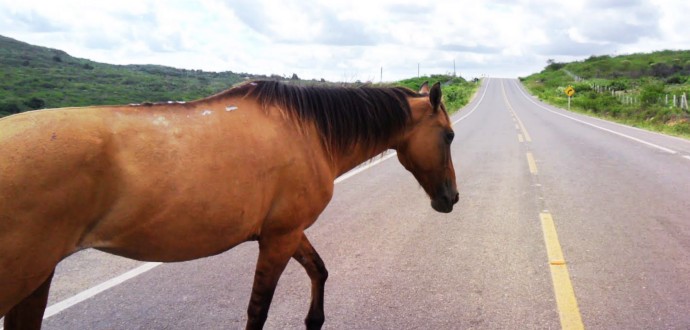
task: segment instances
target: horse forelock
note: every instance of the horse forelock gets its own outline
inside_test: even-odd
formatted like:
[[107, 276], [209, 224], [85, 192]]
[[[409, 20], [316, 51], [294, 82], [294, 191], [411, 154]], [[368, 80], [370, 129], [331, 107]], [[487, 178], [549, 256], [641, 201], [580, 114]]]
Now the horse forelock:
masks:
[[314, 123], [319, 132], [325, 148], [331, 155], [348, 152], [353, 146], [358, 145], [372, 151], [389, 142], [394, 137], [405, 129], [411, 118], [411, 110], [407, 97], [421, 97], [416, 92], [402, 87], [342, 87], [320, 86], [300, 86], [271, 81], [255, 81], [238, 87], [248, 96], [255, 98], [265, 108], [275, 106], [281, 109], [289, 117], [301, 124]]

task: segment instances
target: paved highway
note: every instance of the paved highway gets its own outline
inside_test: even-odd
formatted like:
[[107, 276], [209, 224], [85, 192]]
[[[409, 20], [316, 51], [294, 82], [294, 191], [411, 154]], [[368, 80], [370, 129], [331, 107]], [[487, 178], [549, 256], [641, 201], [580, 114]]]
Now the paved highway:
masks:
[[[326, 286], [326, 329], [557, 329], [564, 327], [599, 329], [690, 329], [690, 142], [589, 118], [547, 106], [528, 95], [515, 79], [486, 79], [474, 100], [454, 116], [456, 137], [452, 147], [461, 198], [452, 214], [439, 214], [432, 210], [422, 189], [393, 156], [337, 184], [333, 201], [307, 234], [331, 273]], [[44, 320], [44, 329], [243, 329], [258, 248], [256, 243], [246, 243], [221, 255], [189, 262], [157, 265], [127, 260], [93, 251], [83, 251], [69, 258], [59, 266], [50, 300], [51, 305], [143, 264], [145, 272], [64, 310], [53, 307], [53, 315]], [[292, 260], [279, 282], [266, 329], [300, 329], [308, 308], [310, 282], [303, 269]]]

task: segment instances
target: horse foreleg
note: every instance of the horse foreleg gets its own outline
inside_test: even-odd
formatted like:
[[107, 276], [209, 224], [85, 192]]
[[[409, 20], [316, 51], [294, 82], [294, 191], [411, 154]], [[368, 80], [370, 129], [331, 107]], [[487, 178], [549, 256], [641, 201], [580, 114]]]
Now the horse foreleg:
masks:
[[47, 303], [50, 286], [54, 271], [53, 271], [41, 285], [36, 290], [26, 297], [18, 304], [13, 307], [5, 316], [4, 321], [4, 330], [25, 329], [40, 329], [41, 327], [43, 316]]
[[327, 270], [322, 260], [305, 235], [303, 234], [299, 247], [293, 256], [305, 269], [311, 280], [312, 287], [310, 308], [307, 316], [305, 322], [307, 329], [320, 329], [325, 321], [324, 310], [324, 293], [325, 285], [328, 275]]
[[259, 255], [255, 273], [254, 283], [248, 309], [248, 317], [246, 329], [262, 329], [267, 317], [269, 309], [277, 283], [282, 273], [291, 257], [295, 252], [301, 240], [302, 232], [297, 232], [276, 236], [262, 236], [259, 240]]

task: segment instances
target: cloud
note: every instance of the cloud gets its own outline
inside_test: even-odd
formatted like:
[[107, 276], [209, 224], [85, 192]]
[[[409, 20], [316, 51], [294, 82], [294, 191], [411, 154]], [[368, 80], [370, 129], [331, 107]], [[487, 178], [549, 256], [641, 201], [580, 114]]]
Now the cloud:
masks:
[[303, 1], [281, 1], [280, 3], [254, 0], [239, 0], [226, 3], [242, 22], [255, 31], [263, 35], [274, 42], [296, 44], [321, 44], [339, 46], [350, 46], [373, 45], [377, 42], [376, 36], [366, 29], [366, 25], [352, 19], [340, 17], [336, 11], [322, 4]]
[[634, 43], [644, 37], [659, 37], [659, 32], [660, 8], [645, 1], [615, 0], [599, 1], [590, 1], [587, 5], [587, 10], [581, 14], [587, 14], [587, 18], [583, 20], [573, 20], [574, 25], [582, 34], [587, 40], [623, 44], [627, 44]]
[[267, 14], [267, 10], [264, 10], [262, 2], [253, 0], [237, 0], [231, 2], [223, 3], [228, 9], [232, 10], [235, 14], [242, 22], [255, 31], [268, 37], [272, 37], [273, 32], [270, 26], [271, 19]]
[[615, 51], [616, 48], [614, 44], [608, 42], [602, 43], [598, 43], [583, 41], [579, 41], [573, 40], [572, 36], [566, 31], [559, 31], [550, 34], [551, 41], [545, 45], [535, 46], [535, 50], [540, 54], [550, 56], [587, 56], [597, 54], [601, 54]]
[[315, 42], [329, 45], [346, 46], [362, 46], [366, 45], [371, 46], [376, 45], [378, 41], [385, 39], [380, 37], [376, 34], [366, 30], [365, 25], [353, 20], [340, 19], [330, 11], [324, 17], [322, 21], [323, 25], [323, 32], [315, 38]]
[[19, 11], [13, 12], [9, 10], [0, 11], [0, 23], [4, 31], [13, 30], [17, 30], [34, 33], [42, 33], [59, 32], [65, 30], [65, 26], [56, 22], [48, 15], [44, 15], [35, 10]]
[[443, 44], [438, 47], [439, 50], [458, 52], [468, 53], [489, 54], [499, 52], [500, 50], [499, 48], [495, 47], [479, 45], [474, 45], [452, 44]]
[[690, 27], [685, 16], [690, 7], [685, 1], [637, 0], [598, 0], [563, 2], [540, 0], [456, 1], [380, 0], [374, 1], [330, 0], [202, 0], [192, 2], [180, 0], [123, 0], [104, 2], [29, 0], [0, 0], [0, 29], [3, 34], [26, 42], [64, 50], [75, 56], [116, 64], [158, 64], [193, 69], [287, 75], [295, 73], [304, 78], [366, 80], [380, 77], [380, 69], [384, 67], [384, 79], [399, 79], [416, 75], [419, 62], [423, 74], [451, 72], [454, 59], [458, 71], [469, 74], [509, 75], [525, 75], [543, 68], [546, 59], [575, 60], [594, 55], [663, 49], [690, 48]]

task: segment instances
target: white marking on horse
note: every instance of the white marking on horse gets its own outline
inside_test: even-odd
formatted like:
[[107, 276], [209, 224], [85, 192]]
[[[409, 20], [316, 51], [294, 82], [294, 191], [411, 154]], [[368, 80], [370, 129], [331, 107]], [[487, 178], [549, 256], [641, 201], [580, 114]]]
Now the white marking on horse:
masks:
[[162, 116], [158, 116], [153, 122], [154, 125], [157, 126], [169, 126], [169, 122], [166, 118]]
[[206, 116], [209, 115], [213, 113], [213, 111], [209, 110], [205, 110], [202, 112], [202, 116]]
[[237, 110], [238, 108], [237, 106], [231, 105], [232, 106], [227, 106], [226, 109], [227, 112]]

